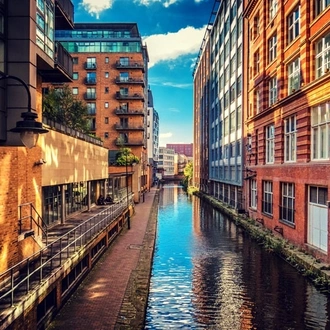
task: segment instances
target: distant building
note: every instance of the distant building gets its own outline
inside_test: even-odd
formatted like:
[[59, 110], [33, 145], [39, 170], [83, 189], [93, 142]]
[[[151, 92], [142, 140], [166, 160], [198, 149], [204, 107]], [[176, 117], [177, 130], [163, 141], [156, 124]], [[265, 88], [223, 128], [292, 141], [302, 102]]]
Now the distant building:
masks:
[[159, 152], [159, 117], [158, 113], [154, 107], [152, 92], [149, 88], [148, 92], [147, 125], [147, 147], [149, 167], [149, 171], [150, 185], [152, 185], [156, 178], [158, 158]]
[[157, 168], [157, 172], [162, 174], [162, 177], [173, 177], [175, 174], [174, 161], [175, 155], [175, 151], [172, 149], [163, 147], [159, 147], [159, 159]]
[[182, 143], [177, 143], [173, 144], [166, 144], [166, 148], [172, 149], [178, 154], [182, 154], [188, 157], [192, 157], [193, 155], [193, 143], [186, 144]]

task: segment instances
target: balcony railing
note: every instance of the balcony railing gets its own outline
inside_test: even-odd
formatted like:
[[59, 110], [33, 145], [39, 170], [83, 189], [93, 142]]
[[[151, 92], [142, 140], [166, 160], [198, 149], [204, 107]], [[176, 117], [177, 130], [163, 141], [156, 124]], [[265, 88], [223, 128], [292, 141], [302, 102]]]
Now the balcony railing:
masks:
[[132, 125], [127, 124], [123, 125], [119, 124], [115, 124], [115, 129], [118, 130], [144, 130], [144, 127], [141, 125], [134, 125], [130, 124]]
[[96, 92], [92, 92], [90, 93], [86, 92], [84, 95], [84, 99], [87, 100], [95, 100], [96, 98]]
[[143, 139], [129, 139], [125, 141], [121, 141], [123, 140], [119, 138], [117, 140], [116, 138], [115, 144], [118, 146], [123, 146], [121, 145], [128, 146], [143, 146], [144, 144], [144, 143]]
[[131, 69], [142, 69], [144, 72], [144, 63], [139, 61], [128, 61], [120, 62], [122, 61], [117, 61], [116, 64], [116, 68], [119, 69], [124, 69], [122, 68]]
[[115, 110], [115, 114], [120, 115], [144, 115], [144, 110], [142, 109], [130, 109], [130, 110], [123, 108], [116, 108]]
[[73, 73], [73, 59], [69, 52], [60, 44], [62, 43], [57, 42], [56, 44], [55, 61], [55, 65], [65, 73], [72, 79]]
[[74, 25], [74, 8], [73, 4], [71, 0], [56, 0], [56, 28], [59, 29], [65, 29], [69, 28], [72, 29]]
[[85, 62], [85, 69], [92, 70], [96, 70], [97, 68], [97, 64], [94, 62]]
[[95, 85], [97, 81], [96, 78], [97, 77], [90, 78], [92, 77], [86, 77], [85, 80], [85, 84], [88, 85]]
[[127, 94], [121, 94], [120, 92], [116, 92], [116, 99], [121, 100], [133, 99], [140, 100], [144, 100], [144, 96], [143, 95], [139, 93]]
[[145, 85], [144, 80], [145, 79], [139, 78], [130, 78], [132, 77], [126, 78], [120, 77], [118, 76], [115, 81], [118, 84], [140, 84], [144, 86]]

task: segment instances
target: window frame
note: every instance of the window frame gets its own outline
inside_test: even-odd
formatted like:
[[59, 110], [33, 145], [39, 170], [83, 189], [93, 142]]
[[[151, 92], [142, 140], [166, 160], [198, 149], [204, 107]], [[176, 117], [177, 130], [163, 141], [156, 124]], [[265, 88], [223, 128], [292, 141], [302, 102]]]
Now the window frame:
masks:
[[273, 164], [275, 159], [275, 148], [274, 150], [275, 142], [275, 128], [274, 124], [272, 124], [265, 127], [265, 148], [266, 160], [265, 158], [266, 164]]
[[269, 64], [273, 62], [277, 57], [277, 33], [275, 32], [268, 40], [268, 62]]
[[294, 115], [289, 117], [284, 120], [284, 162], [287, 163], [292, 162], [296, 162], [296, 158], [297, 136], [297, 124], [296, 115]]
[[272, 217], [273, 213], [273, 181], [263, 180], [263, 194], [262, 207], [262, 211], [264, 214], [271, 215]]
[[294, 8], [288, 16], [287, 19], [287, 26], [288, 40], [288, 44], [289, 44], [295, 40], [300, 34], [300, 5], [298, 5], [298, 6]]
[[273, 76], [269, 81], [269, 106], [271, 106], [276, 103], [278, 98], [277, 83], [277, 76]]

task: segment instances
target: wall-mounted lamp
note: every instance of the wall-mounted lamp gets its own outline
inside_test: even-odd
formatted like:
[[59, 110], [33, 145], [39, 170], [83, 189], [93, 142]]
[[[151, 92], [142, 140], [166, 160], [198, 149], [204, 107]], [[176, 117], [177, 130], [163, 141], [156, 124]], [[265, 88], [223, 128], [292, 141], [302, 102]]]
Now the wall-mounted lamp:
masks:
[[43, 159], [40, 159], [34, 163], [35, 166], [39, 166], [44, 164], [47, 162]]
[[49, 131], [43, 128], [41, 122], [36, 121], [38, 115], [31, 110], [31, 96], [29, 88], [23, 80], [15, 76], [7, 75], [3, 75], [5, 76], [0, 76], [0, 80], [8, 79], [12, 79], [17, 81], [21, 83], [26, 90], [27, 91], [28, 99], [27, 112], [23, 112], [20, 116], [24, 119], [22, 121], [18, 121], [15, 128], [10, 129], [11, 132], [20, 133], [20, 137], [22, 142], [27, 148], [31, 148], [35, 146], [38, 140], [39, 134], [47, 133]]

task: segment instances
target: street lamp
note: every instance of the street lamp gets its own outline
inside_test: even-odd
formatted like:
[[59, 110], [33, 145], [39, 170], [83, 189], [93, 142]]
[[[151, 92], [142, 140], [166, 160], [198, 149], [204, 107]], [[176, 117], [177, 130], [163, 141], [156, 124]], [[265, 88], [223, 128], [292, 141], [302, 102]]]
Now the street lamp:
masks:
[[21, 83], [26, 90], [27, 91], [28, 99], [27, 112], [22, 112], [21, 116], [24, 120], [16, 122], [16, 127], [10, 129], [11, 132], [20, 133], [20, 137], [22, 142], [27, 148], [31, 148], [35, 146], [38, 140], [39, 134], [47, 133], [49, 131], [43, 128], [41, 122], [36, 121], [38, 115], [31, 110], [31, 94], [29, 89], [26, 83], [21, 79], [15, 76], [7, 75], [3, 75], [5, 76], [0, 76], [0, 80], [8, 79], [12, 79], [17, 81]]

